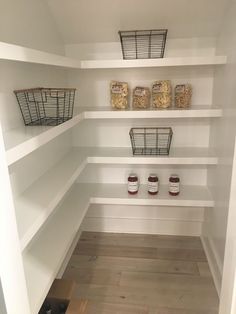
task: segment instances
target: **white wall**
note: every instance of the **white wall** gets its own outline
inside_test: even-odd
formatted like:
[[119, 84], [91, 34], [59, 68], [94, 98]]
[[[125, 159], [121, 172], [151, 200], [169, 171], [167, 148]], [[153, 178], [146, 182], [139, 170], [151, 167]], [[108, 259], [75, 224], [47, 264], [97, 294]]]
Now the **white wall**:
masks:
[[214, 81], [213, 100], [214, 104], [222, 106], [223, 110], [223, 117], [212, 124], [210, 138], [210, 147], [216, 148], [220, 157], [220, 161], [217, 169], [208, 171], [208, 183], [211, 188], [216, 204], [214, 210], [206, 210], [203, 232], [203, 236], [208, 248], [211, 253], [212, 264], [215, 270], [218, 287], [220, 287], [224, 258], [224, 254], [226, 235], [231, 175], [232, 169], [232, 162], [234, 145], [234, 141], [236, 130], [236, 111], [235, 107], [236, 91], [236, 56], [235, 52], [236, 46], [236, 22], [235, 18], [236, 14], [236, 0], [231, 0], [229, 6], [222, 25], [220, 34], [217, 45], [217, 53], [222, 53], [227, 55], [228, 59], [226, 66], [218, 67], [215, 72]]
[[47, 4], [46, 0], [5, 0], [0, 0], [0, 41], [16, 44], [28, 47], [55, 53], [64, 54], [63, 41], [55, 25], [54, 21]]
[[224, 8], [228, 0], [200, 0], [196, 1], [188, 0], [150, 0], [146, 1], [130, 0], [118, 0], [114, 1], [106, 0], [47, 0], [66, 44], [88, 43], [101, 42], [113, 42], [119, 40], [118, 34], [118, 30], [148, 29], [165, 28], [169, 28], [169, 38], [190, 37], [204, 37], [215, 36], [219, 29], [220, 24], [219, 22], [222, 18], [224, 12]]

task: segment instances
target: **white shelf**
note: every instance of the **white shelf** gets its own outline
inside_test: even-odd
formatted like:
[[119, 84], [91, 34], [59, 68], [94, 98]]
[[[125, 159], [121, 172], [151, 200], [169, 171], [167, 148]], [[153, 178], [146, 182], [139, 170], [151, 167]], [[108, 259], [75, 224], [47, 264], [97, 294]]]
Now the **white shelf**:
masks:
[[194, 57], [180, 57], [170, 58], [150, 59], [128, 60], [119, 59], [117, 60], [84, 60], [74, 59], [63, 56], [42, 51], [4, 42], [0, 42], [0, 59], [7, 60], [24, 62], [56, 66], [69, 68], [80, 69], [101, 69], [124, 68], [158, 67], [185, 66], [217, 65], [226, 64], [227, 60], [227, 56], [216, 56]]
[[140, 119], [148, 118], [146, 119], [159, 118], [207, 118], [222, 117], [222, 110], [218, 107], [211, 106], [205, 105], [192, 106], [192, 107], [188, 109], [179, 109], [173, 108], [162, 110], [152, 110], [154, 109], [146, 110], [135, 110], [131, 109], [125, 110], [115, 110], [110, 107], [93, 107], [83, 108], [84, 116], [85, 119]]
[[84, 192], [83, 199], [79, 197], [77, 189], [71, 191], [61, 206], [42, 231], [37, 239], [36, 238], [24, 253], [23, 258], [27, 285], [32, 314], [37, 314], [49, 290], [51, 285], [57, 274], [77, 233], [80, 225], [87, 211], [88, 205], [88, 200]]
[[39, 148], [43, 145], [49, 142], [61, 134], [73, 127], [80, 122], [84, 118], [83, 113], [78, 111], [71, 120], [59, 125], [54, 127], [38, 126], [23, 126], [19, 128], [13, 129], [9, 131], [4, 133], [4, 139], [5, 145], [6, 155], [8, 166], [19, 160]]
[[58, 206], [81, 172], [88, 164], [119, 164], [164, 165], [196, 165], [217, 164], [218, 161], [213, 152], [209, 154], [208, 149], [200, 148], [172, 148], [170, 156], [133, 156], [130, 148], [81, 148], [72, 150], [64, 158], [36, 181], [19, 197], [15, 201], [15, 205], [18, 229], [22, 252], [26, 248], [38, 232], [48, 219], [55, 209]]
[[45, 52], [13, 44], [6, 43], [4, 42], [0, 42], [0, 59], [7, 60], [24, 62], [31, 63], [49, 65], [62, 67], [73, 68], [80, 68], [81, 66], [80, 60], [73, 59], [69, 58], [59, 55]]
[[84, 147], [79, 149], [80, 153], [87, 157], [87, 163], [100, 164], [126, 164], [163, 165], [215, 165], [219, 162], [214, 151], [207, 148], [179, 148], [171, 147], [169, 156], [133, 156], [131, 147], [129, 148], [94, 148]]
[[147, 190], [147, 186], [143, 185], [140, 186], [139, 191], [136, 195], [130, 195], [127, 191], [127, 184], [76, 184], [78, 192], [86, 194], [86, 191], [90, 191], [90, 204], [102, 204], [125, 205], [138, 205], [161, 206], [166, 206], [209, 207], [214, 207], [214, 202], [207, 187], [203, 186], [181, 186], [181, 193], [177, 196], [173, 196], [169, 195], [168, 190], [168, 186], [164, 185], [160, 186], [159, 193], [154, 196], [148, 194]]
[[80, 156], [77, 152], [74, 151], [69, 154], [35, 182], [18, 198], [15, 201], [15, 205], [18, 229], [22, 252], [46, 221], [50, 215], [58, 205], [76, 180], [80, 173], [84, 168], [86, 164], [85, 158]]
[[76, 125], [84, 119], [141, 119], [148, 118], [146, 119], [159, 118], [213, 118], [222, 116], [222, 109], [208, 106], [194, 106], [190, 109], [182, 110], [184, 109], [154, 110], [128, 110], [122, 111], [114, 110], [109, 107], [82, 107], [76, 108], [74, 116], [72, 119], [56, 127], [34, 126], [36, 127], [28, 126], [29, 127], [23, 126], [4, 133], [4, 139], [6, 152], [7, 162], [9, 166], [15, 162], [26, 156], [43, 145], [47, 143]]
[[31, 307], [32, 314], [37, 313], [66, 255], [90, 204], [110, 204], [133, 205], [166, 206], [176, 206], [213, 207], [214, 203], [210, 194], [207, 188], [203, 186], [181, 186], [181, 190], [180, 195], [175, 197], [168, 195], [168, 186], [161, 186], [158, 195], [152, 196], [147, 193], [146, 186], [141, 186], [137, 195], [128, 195], [126, 184], [76, 184], [59, 209], [48, 222], [45, 227], [41, 232], [39, 237], [32, 242], [25, 251], [23, 255], [26, 279]]
[[87, 60], [81, 61], [81, 69], [101, 69], [124, 68], [131, 68], [154, 67], [167, 67], [182, 66], [186, 66], [217, 65], [226, 64], [227, 60], [227, 56], [208, 56], [204, 57], [180, 57], [170, 58], [150, 59], [128, 60], [123, 60], [119, 59], [115, 60]]

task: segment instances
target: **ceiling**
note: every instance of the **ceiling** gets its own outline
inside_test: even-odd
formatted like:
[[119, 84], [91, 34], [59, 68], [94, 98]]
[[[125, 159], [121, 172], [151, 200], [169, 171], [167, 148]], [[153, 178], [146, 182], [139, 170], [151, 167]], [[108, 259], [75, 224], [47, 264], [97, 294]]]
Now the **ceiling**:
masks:
[[122, 30], [147, 29], [165, 28], [169, 29], [168, 38], [198, 37], [214, 37], [218, 34], [228, 0], [128, 0], [46, 0], [49, 6], [54, 19], [64, 40], [65, 44], [87, 43], [102, 42], [110, 42], [119, 41], [117, 31]]

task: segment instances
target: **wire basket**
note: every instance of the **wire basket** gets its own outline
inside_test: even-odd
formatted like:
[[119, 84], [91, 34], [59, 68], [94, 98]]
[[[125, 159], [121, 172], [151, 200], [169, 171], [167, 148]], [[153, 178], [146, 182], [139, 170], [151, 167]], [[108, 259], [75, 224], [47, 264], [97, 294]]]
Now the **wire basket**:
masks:
[[160, 128], [131, 128], [129, 133], [131, 141], [132, 147], [133, 155], [169, 155], [169, 152], [173, 133], [171, 127], [164, 127]]
[[158, 30], [147, 30], [125, 31], [119, 31], [119, 33], [123, 55], [123, 59], [140, 59], [159, 58], [163, 58], [164, 54], [165, 47], [167, 34], [168, 30], [166, 29], [160, 29]]
[[74, 101], [75, 97], [75, 93], [76, 89], [72, 88], [34, 88], [30, 89], [20, 90], [15, 90], [14, 92], [16, 96], [22, 115], [25, 125], [30, 126], [42, 125], [53, 126], [58, 125], [72, 118], [73, 114]]

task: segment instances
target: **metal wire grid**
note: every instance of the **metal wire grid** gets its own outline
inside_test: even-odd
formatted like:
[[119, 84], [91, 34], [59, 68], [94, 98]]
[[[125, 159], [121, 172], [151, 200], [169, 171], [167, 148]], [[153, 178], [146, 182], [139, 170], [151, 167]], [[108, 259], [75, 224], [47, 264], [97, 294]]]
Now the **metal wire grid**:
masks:
[[32, 89], [20, 90], [14, 91], [20, 108], [25, 125], [31, 126], [42, 125], [53, 126], [58, 125], [72, 118], [73, 114], [74, 101], [75, 97], [75, 89], [51, 88], [34, 88]]
[[132, 147], [133, 155], [169, 155], [169, 152], [173, 133], [171, 127], [165, 127], [161, 128], [131, 128], [129, 133], [131, 141]]
[[165, 47], [167, 34], [168, 30], [166, 29], [161, 29], [159, 30], [147, 30], [125, 31], [119, 31], [119, 33], [123, 55], [123, 59], [138, 59], [159, 58], [163, 58], [164, 54]]

